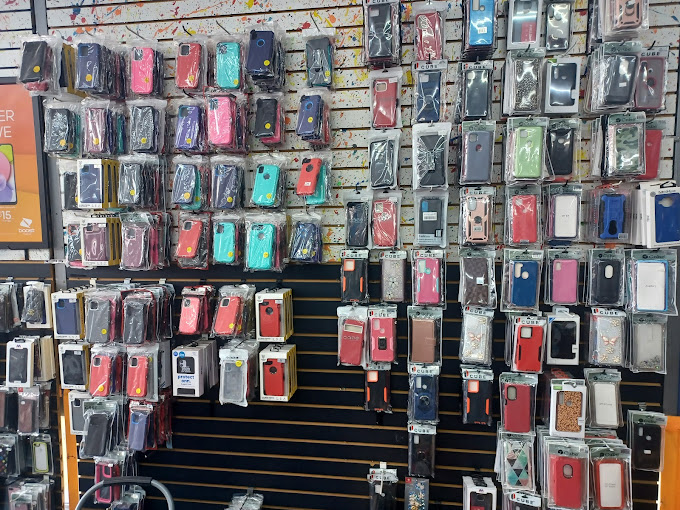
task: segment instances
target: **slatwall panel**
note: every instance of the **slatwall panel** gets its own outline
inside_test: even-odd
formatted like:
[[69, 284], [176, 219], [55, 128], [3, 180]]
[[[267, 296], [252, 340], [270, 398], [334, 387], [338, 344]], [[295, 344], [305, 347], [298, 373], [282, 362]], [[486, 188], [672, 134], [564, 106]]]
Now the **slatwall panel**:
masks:
[[31, 0], [0, 0], [0, 77], [16, 77], [19, 60], [20, 37], [33, 33], [34, 26], [31, 9]]
[[[317, 25], [335, 27], [338, 33], [331, 122], [333, 130], [333, 196], [330, 204], [320, 208], [324, 219], [325, 265], [317, 267], [290, 266], [283, 274], [259, 273], [249, 276], [234, 268], [216, 267], [207, 272], [170, 269], [157, 274], [124, 273], [115, 269], [69, 270], [70, 287], [96, 276], [102, 281], [165, 277], [178, 288], [202, 281], [216, 285], [248, 281], [260, 288], [282, 285], [293, 288], [295, 317], [293, 342], [298, 345], [299, 389], [291, 403], [254, 403], [246, 409], [218, 404], [216, 388], [200, 399], [179, 398], [175, 407], [175, 448], [151, 453], [141, 461], [141, 474], [153, 476], [170, 486], [180, 509], [219, 509], [229, 501], [232, 493], [250, 486], [265, 494], [265, 507], [280, 509], [343, 509], [356, 504], [366, 507], [366, 474], [368, 466], [383, 459], [398, 468], [401, 480], [406, 475], [407, 449], [406, 418], [408, 383], [406, 372], [407, 330], [405, 307], [400, 306], [398, 326], [399, 362], [392, 374], [393, 415], [363, 412], [363, 370], [336, 366], [336, 308], [339, 303], [339, 255], [344, 237], [344, 211], [340, 199], [341, 191], [368, 184], [366, 135], [369, 128], [368, 72], [361, 62], [363, 12], [360, 0], [234, 0], [223, 2], [208, 0], [151, 0], [123, 3], [116, 0], [47, 0], [49, 29], [69, 39], [86, 32], [106, 35], [121, 42], [139, 36], [168, 41], [186, 31], [209, 34], [222, 32], [217, 23], [234, 33], [254, 22], [277, 21], [287, 30], [286, 145], [282, 150], [298, 165], [300, 152], [308, 147], [294, 135], [297, 105], [295, 92], [304, 87], [304, 47], [299, 30]], [[461, 389], [458, 356], [461, 311], [455, 300], [458, 289], [458, 264], [449, 264], [447, 279], [448, 308], [444, 323], [444, 359], [440, 398], [441, 420], [437, 436], [436, 478], [431, 485], [431, 500], [444, 508], [462, 506], [461, 475], [476, 471], [492, 476], [496, 432], [480, 426], [462, 426], [460, 419]], [[675, 3], [651, 0], [651, 29], [642, 38], [645, 44], [671, 45], [667, 115], [667, 135], [663, 147], [662, 177], [671, 177], [677, 81], [680, 6]], [[625, 409], [645, 401], [651, 410], [661, 410], [663, 377], [623, 371], [622, 397]], [[406, 248], [411, 246], [414, 236], [410, 127], [403, 127], [400, 180], [404, 194], [400, 232]], [[412, 93], [410, 66], [413, 60], [412, 3], [402, 2], [404, 81], [401, 100], [403, 124], [410, 125]], [[455, 89], [455, 60], [461, 52], [461, 5], [450, 2], [447, 26], [447, 52], [451, 57], [447, 90], [450, 101]], [[636, 509], [652, 510], [657, 497], [657, 478], [653, 474], [635, 473], [634, 494]], [[505, 18], [499, 17], [499, 48], [494, 55], [494, 118], [500, 118], [501, 71], [505, 56]], [[587, 24], [586, 0], [577, 0], [573, 53], [584, 56]], [[504, 317], [498, 313], [494, 325], [494, 372], [503, 372]], [[449, 240], [458, 239], [458, 190], [452, 192], [449, 210]], [[289, 172], [287, 201], [290, 213], [304, 206], [293, 192], [297, 169]], [[81, 491], [92, 485], [93, 463], [79, 462]], [[174, 55], [168, 49], [166, 79], [169, 99], [178, 95], [173, 89]], [[370, 266], [370, 295], [379, 296], [379, 267]], [[501, 181], [501, 137], [496, 138], [496, 181]], [[502, 239], [502, 205], [496, 207], [496, 238]], [[589, 143], [586, 137], [580, 152], [585, 169]], [[253, 153], [266, 153], [269, 149], [251, 140]], [[150, 508], [165, 508], [156, 498]], [[451, 182], [456, 181], [453, 156]]]

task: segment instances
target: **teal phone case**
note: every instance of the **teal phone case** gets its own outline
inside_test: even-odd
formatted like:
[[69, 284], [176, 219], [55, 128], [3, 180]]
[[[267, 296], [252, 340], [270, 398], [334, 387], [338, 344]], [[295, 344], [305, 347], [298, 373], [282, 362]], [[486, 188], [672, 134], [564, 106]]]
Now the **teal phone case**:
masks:
[[248, 250], [248, 268], [252, 269], [263, 270], [271, 269], [273, 262], [273, 249], [275, 229], [274, 225], [270, 224], [252, 224], [248, 240], [249, 245]]
[[185, 205], [181, 205], [180, 208], [184, 210], [200, 210], [202, 206], [202, 199], [201, 195], [202, 185], [201, 180], [202, 176], [200, 172], [197, 167], [196, 172], [195, 187], [193, 193], [193, 203]]
[[326, 199], [326, 192], [325, 188], [326, 184], [326, 165], [322, 163], [320, 170], [316, 188], [314, 194], [306, 197], [306, 205], [320, 205], [325, 203]]
[[218, 263], [233, 263], [236, 259], [236, 224], [229, 222], [218, 222], [215, 226], [213, 247], [214, 251], [214, 260]]
[[539, 179], [542, 174], [543, 141], [542, 137], [543, 131], [540, 127], [534, 126], [516, 128], [515, 136], [515, 147], [514, 154], [515, 158], [514, 167], [514, 174], [516, 178], [523, 179]]
[[259, 165], [256, 170], [255, 180], [253, 190], [253, 203], [258, 206], [265, 207], [273, 207], [277, 205], [278, 195], [277, 193], [280, 173], [279, 167], [275, 165]]
[[221, 42], [216, 45], [216, 53], [215, 74], [217, 86], [224, 89], [236, 89], [240, 88], [241, 71], [241, 53], [239, 43], [233, 42]]

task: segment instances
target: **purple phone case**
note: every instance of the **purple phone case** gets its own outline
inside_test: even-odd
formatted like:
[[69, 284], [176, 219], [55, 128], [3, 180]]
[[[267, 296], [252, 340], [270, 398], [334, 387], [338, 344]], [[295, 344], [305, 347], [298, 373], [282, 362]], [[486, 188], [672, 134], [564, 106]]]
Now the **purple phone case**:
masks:
[[182, 105], [179, 109], [177, 120], [175, 143], [176, 148], [182, 150], [198, 150], [200, 147], [202, 113], [200, 106], [188, 105]]
[[313, 96], [302, 96], [300, 100], [300, 108], [298, 116], [297, 130], [297, 134], [302, 137], [309, 137], [317, 134], [318, 129], [317, 129], [320, 118], [320, 112], [321, 96], [315, 95]]
[[98, 225], [88, 225], [83, 230], [83, 247], [85, 251], [85, 257], [87, 261], [108, 261], [108, 245], [107, 238], [108, 232], [106, 227], [102, 227]]

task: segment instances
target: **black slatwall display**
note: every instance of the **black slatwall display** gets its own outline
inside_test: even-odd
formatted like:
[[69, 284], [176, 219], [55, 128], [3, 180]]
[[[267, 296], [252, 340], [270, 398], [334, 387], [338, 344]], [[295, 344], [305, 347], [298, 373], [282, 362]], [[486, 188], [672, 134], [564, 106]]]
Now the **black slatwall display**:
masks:
[[[219, 405], [217, 386], [198, 399], [178, 398], [174, 405], [173, 448], [153, 451], [140, 459], [140, 473], [167, 484], [180, 510], [217, 510], [226, 507], [233, 493], [252, 487], [265, 495], [265, 509], [327, 509], [368, 508], [366, 473], [370, 466], [382, 460], [398, 469], [400, 481], [399, 497], [403, 499], [403, 480], [407, 473], [407, 416], [408, 377], [406, 373], [407, 341], [406, 305], [399, 305], [398, 334], [399, 363], [394, 367], [391, 378], [393, 415], [364, 411], [364, 371], [359, 368], [337, 366], [337, 308], [340, 304], [340, 267], [336, 264], [317, 266], [290, 266], [282, 273], [243, 273], [239, 268], [213, 267], [208, 271], [170, 269], [155, 273], [122, 272], [116, 269], [69, 270], [69, 287], [84, 285], [93, 276], [102, 284], [130, 277], [134, 282], [149, 283], [163, 277], [175, 285], [178, 297], [183, 286], [204, 282], [217, 286], [250, 282], [259, 290], [278, 285], [294, 289], [294, 334], [290, 341], [298, 346], [298, 389], [290, 403], [254, 402], [246, 408]], [[447, 265], [447, 309], [444, 314], [443, 366], [440, 381], [440, 422], [437, 429], [436, 476], [430, 483], [431, 508], [462, 507], [462, 475], [477, 473], [494, 478], [493, 467], [496, 444], [495, 428], [461, 424], [461, 386], [458, 356], [461, 319], [458, 297], [459, 264]], [[652, 374], [634, 374], [623, 368], [621, 389], [624, 412], [644, 401], [650, 410], [661, 411], [663, 376]], [[654, 473], [634, 472], [633, 491], [635, 510], [653, 510], [658, 496], [658, 476]], [[509, 370], [503, 362], [505, 317], [497, 311], [494, 323], [494, 375]], [[85, 491], [93, 482], [93, 462], [79, 461], [80, 491]], [[374, 303], [380, 295], [380, 265], [370, 264], [369, 289]], [[165, 505], [158, 494], [150, 494], [149, 510], [165, 509]], [[494, 399], [495, 421], [499, 419], [498, 389]], [[587, 350], [587, 334], [582, 336], [581, 358]], [[626, 429], [620, 428], [619, 437], [626, 438]], [[581, 378], [582, 366], [572, 372]], [[543, 394], [539, 391], [539, 411]], [[406, 284], [410, 294], [410, 276]], [[500, 286], [500, 265], [497, 277]]]

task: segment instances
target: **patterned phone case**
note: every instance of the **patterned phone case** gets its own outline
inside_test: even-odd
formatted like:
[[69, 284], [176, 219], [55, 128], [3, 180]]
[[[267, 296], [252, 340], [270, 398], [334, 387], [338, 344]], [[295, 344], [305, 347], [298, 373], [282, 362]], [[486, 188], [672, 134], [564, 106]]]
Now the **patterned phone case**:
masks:
[[532, 455], [530, 444], [525, 441], [517, 440], [504, 440], [503, 445], [504, 473], [504, 485], [514, 488], [528, 490], [533, 490], [534, 484], [533, 478]]
[[581, 427], [578, 420], [582, 417], [582, 400], [583, 396], [581, 392], [577, 391], [560, 391], [557, 395], [558, 400], [556, 408], [556, 431], [580, 433]]

